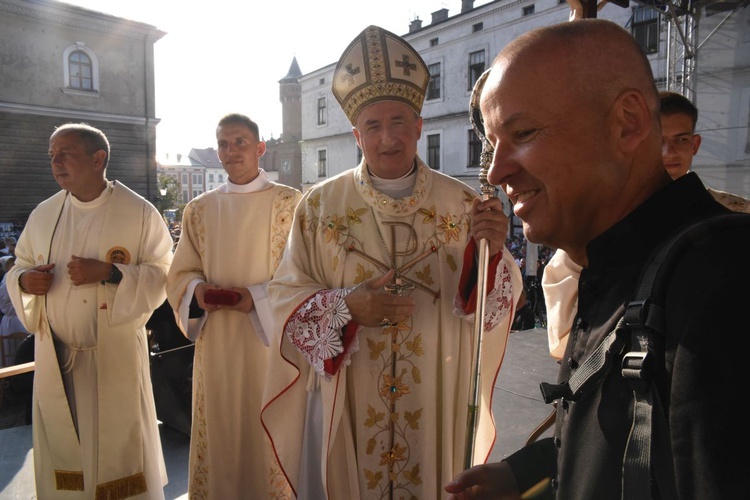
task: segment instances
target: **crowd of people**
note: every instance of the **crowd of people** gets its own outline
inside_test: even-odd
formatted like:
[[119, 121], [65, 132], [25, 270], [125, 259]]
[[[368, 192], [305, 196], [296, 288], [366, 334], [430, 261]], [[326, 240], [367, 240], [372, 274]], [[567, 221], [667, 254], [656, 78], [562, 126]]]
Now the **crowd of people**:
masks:
[[17, 240], [16, 236], [8, 236], [0, 240], [0, 342], [2, 342], [2, 349], [3, 355], [0, 359], [0, 367], [13, 364], [17, 351], [24, 339], [22, 335], [16, 334], [29, 334], [18, 318], [12, 304], [8, 293], [5, 276], [14, 265], [16, 260], [15, 251]]
[[180, 238], [182, 229], [180, 222], [175, 221], [167, 224], [170, 232], [170, 234], [174, 243], [174, 248], [176, 248], [177, 243], [179, 243]]
[[15, 247], [17, 243], [17, 237], [10, 235], [0, 239], [0, 257], [11, 256], [15, 255]]
[[[511, 253], [516, 263], [519, 267], [523, 276], [527, 277], [526, 260], [528, 255], [527, 248], [528, 243], [522, 232], [516, 235], [507, 237], [506, 246]], [[532, 276], [542, 276], [544, 269], [554, 253], [554, 249], [547, 246], [534, 244], [536, 246], [535, 250], [537, 263]]]
[[[34, 333], [36, 366], [32, 424], [37, 497], [162, 499], [167, 480], [149, 371], [148, 320], [158, 308], [169, 307], [182, 334], [194, 344], [188, 498], [283, 498], [344, 500], [366, 498], [524, 498], [541, 488], [544, 498], [617, 498], [622, 494], [622, 458], [627, 443], [630, 388], [616, 372], [584, 394], [558, 399], [555, 438], [539, 440], [498, 463], [486, 464], [497, 433], [490, 403], [514, 317], [523, 309], [530, 280], [546, 286], [551, 354], [561, 359], [560, 382], [566, 382], [618, 324], [644, 264], [669, 232], [727, 210], [693, 172], [672, 179], [665, 168], [667, 150], [683, 142], [664, 138], [659, 99], [647, 59], [627, 30], [605, 20], [578, 20], [525, 33], [503, 49], [475, 89], [493, 155], [487, 179], [505, 191], [523, 225], [523, 235], [508, 236], [509, 220], [498, 197], [485, 200], [463, 183], [430, 168], [416, 155], [430, 71], [406, 40], [377, 26], [366, 27], [344, 50], [334, 72], [332, 91], [350, 123], [363, 161], [303, 193], [270, 180], [258, 164], [266, 149], [256, 122], [239, 113], [224, 115], [216, 125], [216, 141], [227, 182], [189, 202], [179, 224], [169, 227], [152, 204], [106, 174], [111, 145], [103, 131], [84, 123], [65, 123], [52, 131], [48, 145], [52, 173], [62, 190], [36, 206], [20, 236], [3, 282], [22, 326]], [[732, 443], [744, 417], [731, 395], [739, 392], [744, 351], [717, 341], [745, 300], [750, 270], [739, 253], [721, 254], [723, 247], [747, 246], [749, 234], [730, 227], [690, 246], [674, 272], [665, 303], [665, 350], [653, 368], [671, 430], [655, 428], [654, 441], [667, 450], [645, 481], [657, 498], [740, 498], [748, 489], [747, 458], [736, 454]], [[469, 420], [473, 384], [477, 384], [477, 421]], [[688, 137], [695, 145], [694, 119]]]

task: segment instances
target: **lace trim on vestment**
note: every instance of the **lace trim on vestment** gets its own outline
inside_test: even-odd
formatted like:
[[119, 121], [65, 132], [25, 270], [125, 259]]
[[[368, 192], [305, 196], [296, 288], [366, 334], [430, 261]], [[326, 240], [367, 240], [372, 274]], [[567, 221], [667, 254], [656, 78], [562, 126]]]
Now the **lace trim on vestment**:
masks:
[[[302, 354], [316, 372], [328, 380], [330, 376], [324, 371], [324, 361], [336, 357], [344, 352], [344, 347], [342, 341], [342, 328], [351, 321], [352, 317], [344, 299], [355, 287], [341, 289], [322, 290], [305, 302], [294, 314], [287, 323], [285, 333], [293, 344]], [[348, 351], [344, 361], [347, 365], [351, 354], [357, 350], [356, 341]]]
[[[511, 272], [504, 260], [496, 267], [494, 286], [491, 290], [488, 290], [484, 306], [484, 331], [489, 331], [498, 326], [501, 322], [510, 312], [513, 306], [512, 285]], [[475, 313], [465, 315], [462, 310], [461, 298], [457, 293], [454, 299], [454, 311], [457, 315], [466, 317], [470, 321], [474, 321]]]

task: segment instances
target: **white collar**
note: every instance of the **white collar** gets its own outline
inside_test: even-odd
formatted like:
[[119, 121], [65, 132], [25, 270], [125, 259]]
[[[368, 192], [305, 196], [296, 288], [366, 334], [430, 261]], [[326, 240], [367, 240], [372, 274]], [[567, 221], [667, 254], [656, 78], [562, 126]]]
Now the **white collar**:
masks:
[[263, 190], [270, 182], [267, 175], [264, 170], [260, 167], [258, 176], [249, 183], [240, 185], [232, 183], [229, 179], [226, 183], [219, 186], [218, 191], [224, 193], [232, 193], [243, 194], [255, 192]]
[[400, 199], [410, 196], [416, 183], [417, 170], [416, 165], [401, 177], [394, 179], [389, 179], [381, 178], [375, 175], [368, 169], [370, 179], [374, 188], [379, 191], [394, 199]]

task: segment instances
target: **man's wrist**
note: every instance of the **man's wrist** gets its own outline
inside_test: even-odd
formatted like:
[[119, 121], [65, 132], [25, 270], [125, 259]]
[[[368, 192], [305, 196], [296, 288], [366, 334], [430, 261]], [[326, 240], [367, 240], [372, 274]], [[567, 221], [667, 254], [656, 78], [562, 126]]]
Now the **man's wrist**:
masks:
[[26, 289], [24, 287], [22, 283], [22, 277], [24, 274], [25, 273], [20, 273], [22, 274], [19, 274], [17, 282], [18, 285], [20, 290], [25, 293], [28, 293]]
[[111, 269], [108, 278], [105, 280], [101, 281], [102, 286], [106, 283], [119, 284], [123, 277], [122, 273], [117, 266], [111, 263]]

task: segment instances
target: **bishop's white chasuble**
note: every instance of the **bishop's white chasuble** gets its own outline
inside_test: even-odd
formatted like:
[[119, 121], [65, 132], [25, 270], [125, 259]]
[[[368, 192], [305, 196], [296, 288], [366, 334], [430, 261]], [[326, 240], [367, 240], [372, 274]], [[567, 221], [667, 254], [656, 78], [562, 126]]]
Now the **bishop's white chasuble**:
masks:
[[[297, 209], [286, 253], [268, 289], [276, 321], [283, 329], [272, 344], [278, 354], [272, 358], [262, 417], [282, 466], [299, 496], [307, 498], [311, 463], [313, 482], [319, 478], [326, 496], [333, 500], [407, 498], [434, 499], [443, 497], [442, 486], [463, 469], [472, 358], [473, 310], [457, 298], [462, 274], [469, 275], [473, 259], [469, 231], [469, 213], [477, 194], [461, 182], [431, 170], [419, 160], [413, 195], [396, 200], [374, 189], [365, 164], [312, 187], [304, 196]], [[507, 250], [494, 259], [486, 304], [482, 355], [481, 398], [475, 464], [486, 461], [495, 439], [491, 399], [517, 300], [513, 290], [521, 290], [521, 275]], [[354, 286], [396, 268], [400, 277], [395, 285], [417, 301], [417, 313], [395, 324], [367, 329], [351, 322], [343, 298]], [[322, 426], [314, 426], [298, 417], [310, 413], [308, 394], [318, 394], [322, 401]], [[310, 445], [318, 433], [322, 444], [314, 460], [303, 460], [302, 444]]]

